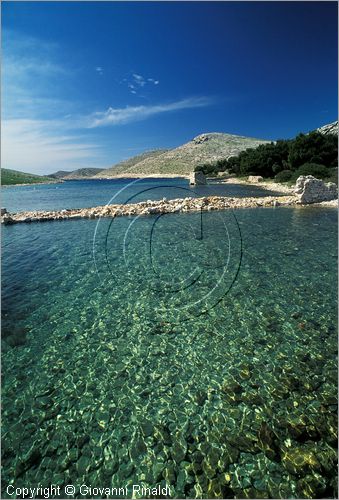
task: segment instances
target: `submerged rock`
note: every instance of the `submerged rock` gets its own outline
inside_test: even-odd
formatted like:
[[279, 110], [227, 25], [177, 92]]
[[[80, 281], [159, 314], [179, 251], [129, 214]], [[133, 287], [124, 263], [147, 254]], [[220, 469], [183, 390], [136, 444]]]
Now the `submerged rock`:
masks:
[[278, 457], [279, 451], [276, 443], [277, 439], [275, 434], [271, 428], [270, 428], [266, 422], [262, 422], [260, 428], [258, 432], [258, 445], [269, 459], [274, 460]]
[[148, 420], [144, 420], [140, 425], [142, 433], [144, 437], [148, 437], [152, 435], [154, 431], [154, 429], [153, 424]]
[[240, 394], [244, 391], [242, 387], [233, 377], [230, 377], [224, 380], [224, 381], [221, 389], [223, 393], [230, 395], [235, 394]]
[[185, 441], [176, 439], [172, 447], [171, 452], [173, 459], [176, 463], [179, 463], [183, 461], [186, 455], [187, 451], [187, 445]]
[[282, 463], [286, 470], [292, 474], [297, 475], [302, 475], [318, 471], [321, 471], [321, 466], [314, 452], [314, 446], [306, 446], [300, 447], [287, 448], [282, 454]]
[[13, 332], [13, 334], [8, 336], [6, 339], [7, 344], [11, 347], [17, 347], [25, 345], [27, 340], [26, 339], [26, 332], [23, 328], [22, 331], [17, 331]]
[[146, 453], [147, 452], [147, 448], [142, 438], [137, 438], [137, 439], [133, 441], [130, 450], [130, 456], [132, 460], [136, 460], [140, 456]]
[[319, 474], [315, 474], [311, 475], [307, 475], [303, 478], [298, 481], [297, 485], [300, 497], [301, 498], [324, 498], [323, 495], [326, 490], [326, 480]]
[[82, 476], [89, 470], [91, 463], [90, 465], [90, 461], [88, 457], [84, 455], [82, 455], [79, 459], [76, 464], [76, 468], [79, 475]]

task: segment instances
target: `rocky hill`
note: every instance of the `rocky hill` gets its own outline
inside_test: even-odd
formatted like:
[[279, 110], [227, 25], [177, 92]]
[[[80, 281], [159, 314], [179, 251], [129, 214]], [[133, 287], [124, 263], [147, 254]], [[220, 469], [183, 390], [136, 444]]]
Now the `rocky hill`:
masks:
[[70, 172], [68, 171], [64, 171], [60, 170], [52, 174], [50, 174], [50, 178], [51, 177], [55, 179], [61, 179], [66, 176], [70, 174]]
[[[253, 148], [270, 141], [222, 133], [205, 133], [196, 137], [191, 141], [175, 149], [166, 151], [159, 151], [143, 154], [126, 161], [118, 164], [104, 171], [104, 177], [111, 177], [124, 174], [133, 176], [139, 174], [149, 175], [153, 174], [160, 175], [188, 175], [198, 165], [204, 163], [212, 163], [216, 160], [236, 155], [240, 152], [248, 148]], [[103, 177], [100, 173], [97, 177]]]
[[317, 129], [317, 131], [325, 135], [332, 134], [337, 134], [338, 136], [338, 121], [336, 121], [329, 124], [323, 126]]
[[72, 171], [58, 171], [52, 174], [50, 174], [50, 177], [52, 177], [56, 179], [63, 179], [67, 180], [74, 179], [80, 179], [91, 178], [103, 171], [103, 169], [99, 168], [82, 168]]

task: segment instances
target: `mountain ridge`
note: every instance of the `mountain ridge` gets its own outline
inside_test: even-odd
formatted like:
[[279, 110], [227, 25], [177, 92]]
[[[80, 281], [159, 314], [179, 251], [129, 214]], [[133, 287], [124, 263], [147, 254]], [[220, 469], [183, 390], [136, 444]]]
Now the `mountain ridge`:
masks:
[[60, 170], [52, 174], [50, 174], [50, 177], [57, 179], [66, 180], [74, 179], [74, 180], [78, 179], [82, 179], [91, 178], [105, 169], [100, 168], [92, 167], [90, 168], [80, 168], [73, 171], [66, 171]]

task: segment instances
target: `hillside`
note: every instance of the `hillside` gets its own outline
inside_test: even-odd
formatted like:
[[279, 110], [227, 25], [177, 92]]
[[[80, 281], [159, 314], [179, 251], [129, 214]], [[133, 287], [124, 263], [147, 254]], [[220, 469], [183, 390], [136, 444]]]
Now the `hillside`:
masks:
[[113, 177], [116, 175], [122, 175], [129, 172], [133, 170], [134, 174], [134, 168], [140, 163], [147, 160], [154, 160], [169, 151], [165, 149], [160, 149], [158, 150], [151, 150], [140, 154], [118, 163], [96, 175], [96, 177], [104, 178], [108, 178]]
[[73, 179], [77, 179], [92, 178], [104, 170], [100, 168], [82, 168], [72, 171], [58, 171], [50, 175], [52, 177], [56, 179], [63, 179], [68, 180]]
[[105, 175], [113, 176], [121, 174], [131, 175], [142, 174], [148, 175], [155, 174], [167, 174], [188, 175], [198, 165], [204, 163], [212, 163], [216, 160], [233, 156], [248, 148], [254, 148], [269, 141], [222, 133], [207, 133], [198, 136], [191, 141], [175, 149], [163, 152], [159, 151], [151, 154], [146, 153], [121, 163], [105, 171]]
[[61, 171], [58, 171], [52, 174], [50, 174], [50, 178], [51, 177], [55, 179], [61, 179], [66, 176], [70, 173], [69, 171], [65, 171], [59, 170]]
[[4, 168], [1, 168], [1, 184], [4, 185], [27, 184], [56, 182], [56, 180], [50, 177], [46, 176], [41, 176]]

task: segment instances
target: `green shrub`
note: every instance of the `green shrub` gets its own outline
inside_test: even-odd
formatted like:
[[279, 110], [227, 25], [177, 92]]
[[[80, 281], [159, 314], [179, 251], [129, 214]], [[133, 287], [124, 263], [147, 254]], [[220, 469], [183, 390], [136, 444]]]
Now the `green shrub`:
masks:
[[204, 165], [199, 165], [195, 167], [194, 171], [197, 172], [202, 172], [207, 176], [216, 176], [218, 171], [216, 165], [214, 164], [202, 164]]
[[331, 173], [330, 169], [323, 165], [312, 163], [305, 163], [305, 164], [301, 166], [294, 172], [293, 177], [295, 180], [300, 176], [311, 175], [319, 179], [325, 179], [329, 177]]
[[277, 174], [284, 170], [284, 167], [280, 164], [276, 163], [274, 164], [273, 164], [272, 168], [272, 172], [275, 174]]
[[326, 179], [327, 182], [332, 182], [338, 185], [338, 169], [336, 168], [332, 168], [328, 170], [330, 170], [330, 174], [329, 175]]
[[291, 180], [293, 173], [291, 170], [283, 170], [277, 174], [274, 179], [278, 182], [287, 182], [290, 180]]

